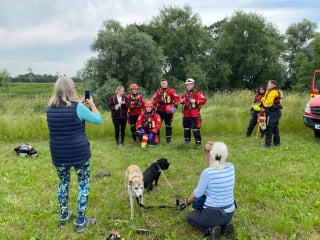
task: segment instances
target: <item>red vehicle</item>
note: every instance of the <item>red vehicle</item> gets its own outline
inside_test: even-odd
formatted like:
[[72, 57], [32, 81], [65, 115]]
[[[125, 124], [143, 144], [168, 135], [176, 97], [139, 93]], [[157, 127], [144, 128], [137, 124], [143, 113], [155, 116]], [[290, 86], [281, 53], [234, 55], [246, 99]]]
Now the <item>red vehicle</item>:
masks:
[[307, 126], [313, 129], [314, 131], [314, 136], [316, 137], [320, 137], [320, 94], [316, 84], [320, 85], [320, 70], [315, 70], [313, 76], [310, 91], [310, 99], [305, 108], [303, 117], [304, 123]]

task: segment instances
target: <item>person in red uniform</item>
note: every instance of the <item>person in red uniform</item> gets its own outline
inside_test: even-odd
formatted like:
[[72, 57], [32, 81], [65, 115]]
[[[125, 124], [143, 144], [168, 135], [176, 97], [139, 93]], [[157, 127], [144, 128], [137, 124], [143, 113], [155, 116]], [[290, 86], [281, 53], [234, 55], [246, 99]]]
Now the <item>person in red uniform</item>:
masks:
[[171, 88], [168, 87], [168, 82], [165, 78], [160, 81], [160, 86], [161, 86], [155, 93], [152, 100], [153, 105], [156, 109], [156, 112], [160, 115], [161, 119], [161, 121], [165, 121], [166, 135], [166, 139], [167, 143], [171, 143], [172, 133], [172, 127], [173, 115], [176, 111], [179, 103], [179, 97], [175, 89]]
[[[246, 137], [250, 137], [253, 131], [253, 130], [258, 122], [259, 116], [261, 114], [265, 115], [264, 111], [260, 108], [262, 102], [261, 101], [262, 97], [264, 96], [266, 91], [264, 87], [259, 87], [258, 90], [257, 94], [254, 97], [254, 99], [252, 107], [250, 109], [250, 113], [251, 119], [250, 117], [249, 125], [247, 129]], [[260, 125], [260, 133], [261, 133], [260, 137], [263, 138], [265, 133], [265, 129], [263, 129]]]
[[128, 122], [130, 125], [130, 129], [132, 136], [133, 140], [136, 141], [136, 123], [139, 116], [142, 112], [144, 108], [145, 102], [144, 97], [142, 94], [138, 93], [138, 88], [140, 87], [136, 84], [132, 84], [130, 85], [131, 93], [127, 94], [126, 97], [128, 101], [130, 104], [128, 110]]
[[189, 77], [185, 82], [187, 90], [182, 94], [180, 98], [180, 102], [183, 106], [183, 120], [184, 136], [185, 144], [189, 144], [191, 140], [191, 129], [195, 138], [196, 148], [200, 148], [201, 144], [201, 135], [200, 131], [201, 125], [201, 116], [200, 112], [201, 106], [205, 104], [207, 100], [203, 93], [198, 90], [194, 89], [195, 84], [195, 80]]
[[160, 115], [155, 112], [153, 104], [151, 102], [147, 102], [146, 104], [145, 102], [145, 111], [139, 115], [139, 116], [136, 123], [137, 135], [141, 141], [141, 147], [143, 148], [147, 146], [153, 147], [154, 146], [159, 142], [159, 138], [158, 133], [161, 127], [162, 122], [161, 119]]

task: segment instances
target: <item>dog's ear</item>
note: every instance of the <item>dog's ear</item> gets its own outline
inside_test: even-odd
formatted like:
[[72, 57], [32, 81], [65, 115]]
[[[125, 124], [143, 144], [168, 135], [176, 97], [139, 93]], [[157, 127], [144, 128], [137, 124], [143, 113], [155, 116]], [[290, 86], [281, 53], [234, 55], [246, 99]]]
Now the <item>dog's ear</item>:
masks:
[[167, 162], [167, 159], [165, 158], [161, 158], [156, 161], [157, 163], [162, 162]]

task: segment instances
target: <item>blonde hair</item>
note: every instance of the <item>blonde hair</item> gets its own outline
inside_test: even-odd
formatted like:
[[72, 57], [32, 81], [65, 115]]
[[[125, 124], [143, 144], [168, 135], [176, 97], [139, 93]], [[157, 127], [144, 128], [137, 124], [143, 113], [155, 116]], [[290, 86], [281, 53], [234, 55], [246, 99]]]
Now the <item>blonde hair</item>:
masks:
[[228, 154], [228, 150], [226, 144], [222, 142], [214, 142], [210, 151], [210, 162], [209, 164], [212, 168], [212, 166], [219, 170], [223, 169], [226, 164], [226, 162]]
[[61, 101], [65, 103], [67, 106], [71, 106], [71, 102], [79, 102], [80, 100], [76, 91], [74, 82], [71, 78], [64, 76], [59, 78], [58, 78], [54, 85], [53, 95], [52, 96], [49, 101], [49, 106], [53, 107], [57, 107], [59, 106]]
[[124, 86], [117, 86], [115, 92], [116, 95], [120, 90], [120, 89], [124, 89]]

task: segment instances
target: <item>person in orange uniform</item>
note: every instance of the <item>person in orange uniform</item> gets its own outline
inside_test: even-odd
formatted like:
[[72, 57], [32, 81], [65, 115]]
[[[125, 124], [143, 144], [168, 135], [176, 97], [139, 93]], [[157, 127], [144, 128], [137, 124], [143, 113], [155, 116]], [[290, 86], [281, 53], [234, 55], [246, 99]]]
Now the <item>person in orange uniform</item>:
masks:
[[168, 82], [166, 79], [162, 79], [160, 82], [161, 87], [156, 91], [153, 97], [152, 102], [155, 108], [156, 108], [156, 112], [160, 115], [161, 119], [161, 120], [165, 122], [166, 132], [166, 139], [167, 143], [171, 143], [172, 133], [172, 127], [173, 115], [176, 111], [179, 103], [179, 97], [175, 89], [171, 88], [168, 87]]
[[269, 148], [269, 146], [270, 148], [272, 141], [274, 146], [278, 146], [280, 143], [279, 124], [279, 120], [281, 116], [281, 108], [282, 110], [281, 101], [282, 97], [276, 81], [274, 80], [269, 80], [268, 82], [267, 91], [265, 95], [262, 99], [262, 105], [266, 112], [267, 124], [266, 132], [265, 137], [265, 142], [264, 147]]
[[136, 123], [139, 116], [143, 111], [145, 103], [144, 96], [138, 92], [138, 88], [139, 88], [138, 84], [132, 84], [130, 85], [131, 93], [127, 94], [126, 97], [128, 101], [130, 104], [128, 110], [128, 122], [130, 125], [130, 129], [132, 136], [133, 140], [136, 141]]
[[155, 112], [153, 104], [151, 102], [147, 102], [145, 105], [145, 112], [141, 113], [137, 120], [136, 125], [137, 132], [136, 133], [139, 138], [141, 141], [141, 147], [144, 148], [148, 146], [153, 147], [159, 142], [159, 138], [158, 133], [161, 127], [162, 122], [161, 119], [160, 115]]
[[180, 98], [180, 102], [183, 106], [183, 120], [184, 136], [185, 144], [189, 144], [191, 140], [191, 129], [195, 138], [196, 148], [200, 148], [201, 144], [201, 135], [200, 131], [201, 125], [201, 118], [200, 111], [201, 107], [207, 102], [207, 100], [203, 93], [198, 90], [194, 89], [195, 84], [195, 80], [189, 77], [185, 82], [187, 90], [184, 92]]

